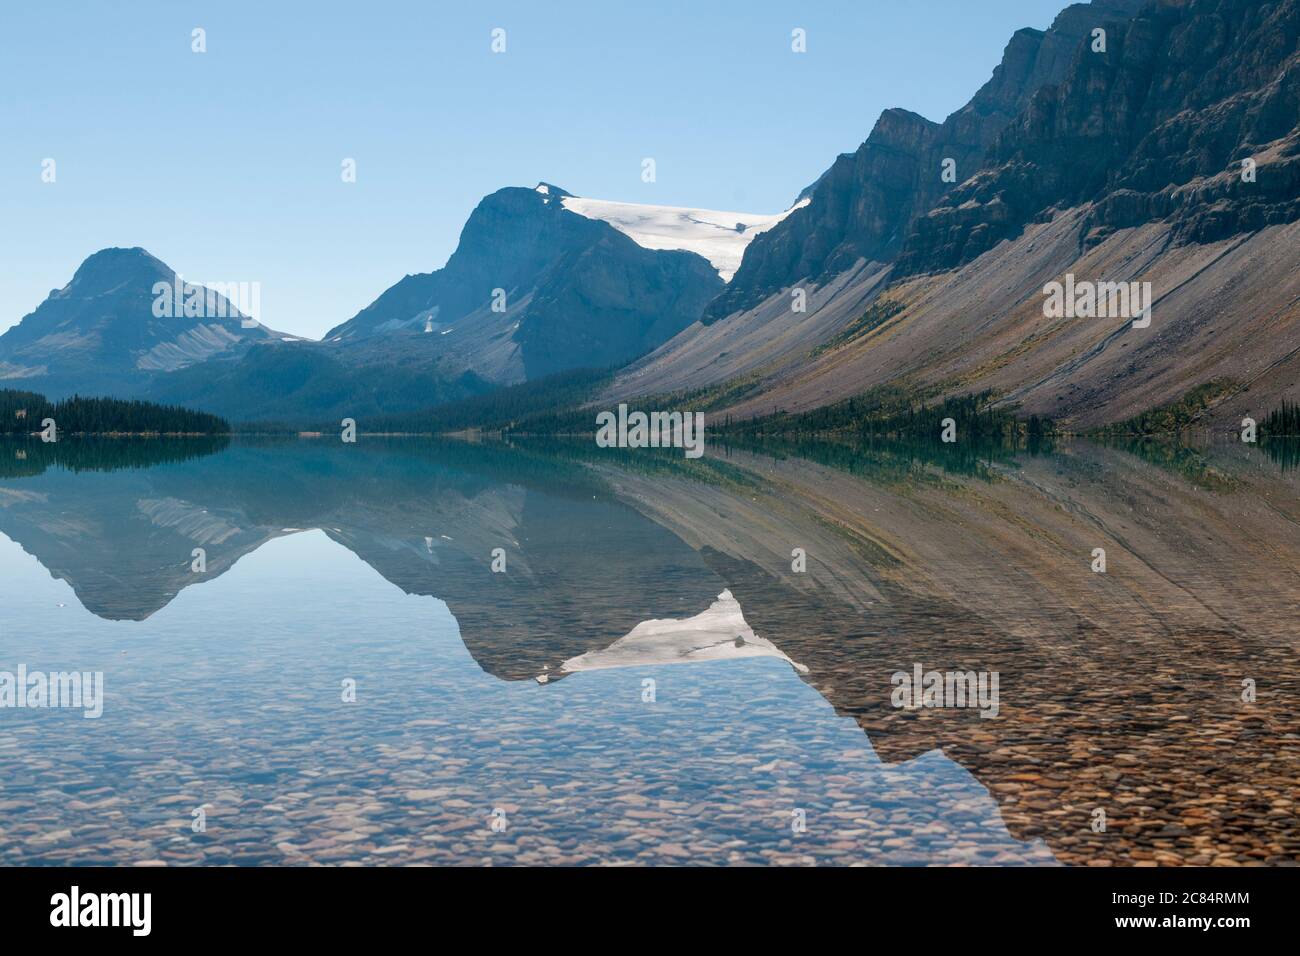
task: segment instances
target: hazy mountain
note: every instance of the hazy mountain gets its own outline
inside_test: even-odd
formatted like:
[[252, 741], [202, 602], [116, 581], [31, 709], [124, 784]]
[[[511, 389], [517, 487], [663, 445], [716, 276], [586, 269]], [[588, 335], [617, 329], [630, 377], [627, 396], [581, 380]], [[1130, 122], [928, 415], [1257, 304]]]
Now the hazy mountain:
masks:
[[321, 342], [282, 343], [205, 363], [156, 379], [150, 393], [156, 400], [193, 405], [240, 420], [318, 421], [337, 415], [360, 417], [426, 408], [569, 369], [617, 367], [659, 345], [696, 320], [739, 263], [746, 244], [782, 217], [585, 200], [547, 183], [533, 188], [509, 187], [485, 197], [467, 220], [457, 248], [442, 270], [404, 277], [351, 319], [330, 330]]
[[[404, 278], [356, 316], [327, 333], [324, 339], [352, 361], [367, 364], [389, 361], [396, 352], [418, 361], [440, 361], [460, 366], [494, 383], [508, 384], [571, 368], [617, 366], [656, 346], [696, 320], [723, 284], [718, 268], [699, 252], [714, 253], [726, 268], [740, 256], [727, 250], [743, 244], [743, 230], [707, 223], [692, 223], [678, 210], [668, 210], [579, 200], [557, 187], [541, 184], [536, 188], [508, 187], [485, 197], [467, 220], [458, 247], [442, 270]], [[749, 217], [764, 226], [770, 217]], [[640, 222], [632, 210], [647, 211]], [[637, 240], [656, 243], [650, 249]]]
[[584, 200], [544, 183], [535, 188], [506, 188], [486, 197], [469, 217], [456, 250], [442, 270], [404, 278], [319, 344], [241, 325], [239, 314], [218, 294], [208, 308], [233, 317], [155, 316], [155, 284], [176, 285], [176, 273], [141, 249], [107, 249], [87, 259], [71, 282], [0, 339], [0, 382], [57, 395], [73, 391], [128, 395], [197, 407], [241, 420], [317, 421], [337, 415], [363, 416], [425, 408], [571, 368], [616, 367], [664, 342], [697, 318], [739, 263], [745, 244], [781, 217]]
[[[103, 249], [84, 260], [66, 287], [52, 291], [43, 303], [0, 337], [0, 381], [6, 386], [39, 391], [53, 398], [74, 392], [131, 395], [141, 394], [156, 375], [198, 363], [217, 355], [232, 353], [252, 343], [284, 337], [264, 327], [242, 328], [242, 314], [221, 293], [202, 291], [191, 297], [191, 315], [185, 315], [186, 283], [168, 266], [139, 247]], [[174, 292], [168, 296], [167, 309], [154, 310], [160, 284], [182, 291], [180, 301]]]

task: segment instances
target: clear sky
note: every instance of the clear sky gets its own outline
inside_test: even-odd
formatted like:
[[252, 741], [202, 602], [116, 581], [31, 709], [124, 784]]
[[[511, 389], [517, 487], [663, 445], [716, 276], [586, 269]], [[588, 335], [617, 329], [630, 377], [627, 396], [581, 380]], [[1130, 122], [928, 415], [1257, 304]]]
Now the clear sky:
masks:
[[[0, 331], [15, 323], [67, 280], [84, 257], [105, 246], [143, 246], [192, 281], [260, 281], [263, 323], [283, 331], [314, 336], [351, 316], [404, 274], [438, 269], [454, 249], [462, 224], [481, 196], [503, 186], [552, 182], [576, 194], [616, 200], [764, 213], [782, 210], [841, 153], [857, 148], [883, 108], [901, 106], [938, 120], [963, 104], [988, 77], [1012, 32], [1023, 26], [1045, 28], [1066, 0], [712, 0], [566, 0], [510, 3], [373, 0], [366, 2], [4, 0], [0, 13]], [[807, 31], [807, 53], [791, 52], [791, 30]], [[641, 182], [641, 160], [656, 160], [657, 182]], [[506, 52], [491, 52], [491, 30], [505, 29]], [[356, 159], [357, 182], [341, 181], [343, 159]], [[205, 29], [207, 53], [191, 52], [195, 27]], [[42, 161], [54, 158], [56, 182], [42, 183]]]

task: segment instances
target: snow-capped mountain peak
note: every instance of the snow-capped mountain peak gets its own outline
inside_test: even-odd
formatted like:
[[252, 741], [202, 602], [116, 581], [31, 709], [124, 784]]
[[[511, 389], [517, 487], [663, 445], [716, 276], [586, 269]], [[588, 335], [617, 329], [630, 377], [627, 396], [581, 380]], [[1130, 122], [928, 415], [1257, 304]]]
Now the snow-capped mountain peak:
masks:
[[[783, 212], [769, 215], [682, 207], [659, 206], [591, 199], [562, 194], [561, 201], [565, 208], [587, 218], [604, 221], [629, 237], [642, 247], [653, 250], [684, 250], [698, 254], [710, 262], [724, 281], [729, 281], [739, 267], [746, 247], [755, 236], [771, 228], [800, 206], [808, 203], [807, 198]], [[537, 191], [554, 195], [557, 189], [540, 183]]]

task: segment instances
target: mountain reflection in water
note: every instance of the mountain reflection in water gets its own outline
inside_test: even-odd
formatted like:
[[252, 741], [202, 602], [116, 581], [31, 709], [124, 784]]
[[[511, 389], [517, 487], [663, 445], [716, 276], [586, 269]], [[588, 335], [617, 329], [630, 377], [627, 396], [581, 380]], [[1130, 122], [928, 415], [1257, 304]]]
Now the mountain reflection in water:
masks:
[[[1074, 443], [960, 459], [916, 447], [714, 448], [701, 460], [551, 444], [362, 441], [240, 441], [171, 449], [145, 444], [0, 444], [0, 516], [6, 626], [0, 636], [0, 669], [103, 670], [107, 697], [100, 720], [60, 710], [0, 709], [0, 861], [30, 862], [881, 863], [1272, 863], [1300, 861], [1294, 806], [1300, 756], [1294, 617], [1300, 590], [1298, 478], [1285, 457], [1247, 447], [1165, 448]], [[992, 720], [973, 709], [895, 709], [890, 675], [922, 668], [1000, 673], [1000, 707]], [[1090, 570], [1094, 548], [1106, 549], [1107, 573]], [[195, 808], [205, 807], [206, 832], [190, 828]], [[356, 681], [356, 703], [341, 701], [343, 681]], [[205, 551], [206, 571], [191, 571], [194, 548]], [[791, 569], [795, 548], [806, 554], [806, 571]]]

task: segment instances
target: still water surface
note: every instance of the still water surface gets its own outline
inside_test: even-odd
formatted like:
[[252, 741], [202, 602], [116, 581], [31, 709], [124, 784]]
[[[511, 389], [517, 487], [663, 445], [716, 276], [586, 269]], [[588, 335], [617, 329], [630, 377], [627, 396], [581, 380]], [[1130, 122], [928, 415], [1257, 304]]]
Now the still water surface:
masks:
[[[0, 708], [0, 862], [7, 864], [515, 863], [844, 864], [1296, 863], [1299, 859], [1300, 728], [1296, 664], [1300, 553], [1296, 472], [1266, 449], [1068, 446], [957, 456], [929, 449], [809, 447], [714, 450], [700, 462], [572, 447], [363, 440], [353, 447], [325, 441], [0, 445], [0, 670], [103, 672], [105, 700], [98, 720], [73, 709]], [[897, 709], [890, 676], [916, 668], [999, 673], [997, 716], [973, 708]], [[1106, 573], [1093, 572], [1094, 548], [1106, 549]]]

